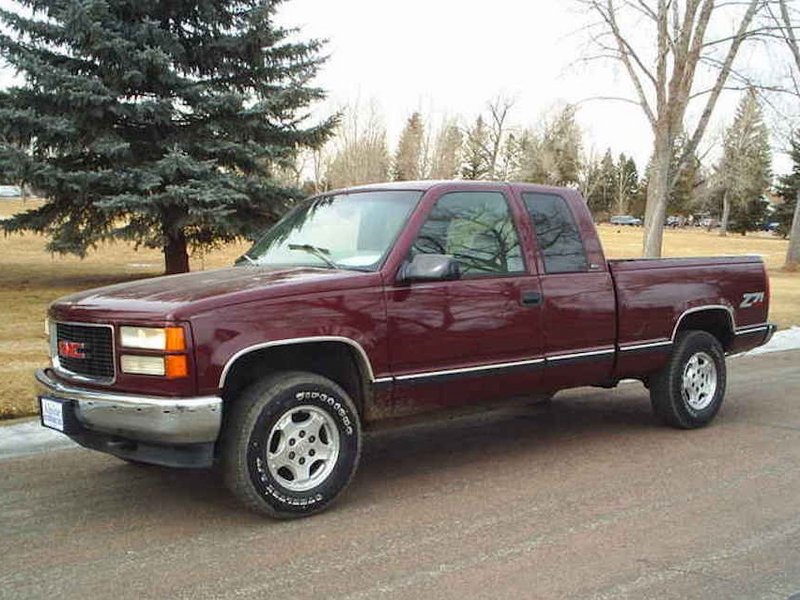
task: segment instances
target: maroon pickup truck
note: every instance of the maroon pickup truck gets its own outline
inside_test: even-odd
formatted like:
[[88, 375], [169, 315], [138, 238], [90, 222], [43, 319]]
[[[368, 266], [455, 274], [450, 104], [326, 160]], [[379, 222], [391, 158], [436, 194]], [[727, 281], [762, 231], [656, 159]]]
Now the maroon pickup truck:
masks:
[[189, 467], [220, 466], [229, 487], [249, 507], [272, 516], [304, 516], [323, 509], [342, 492], [357, 470], [364, 428], [381, 420], [433, 410], [588, 385], [610, 387], [627, 377], [645, 382], [656, 417], [673, 427], [694, 428], [709, 424], [719, 409], [726, 391], [726, 356], [766, 343], [775, 328], [767, 322], [770, 286], [759, 257], [606, 260], [584, 199], [574, 190], [523, 184], [460, 182], [406, 182], [358, 187], [310, 198], [291, 211], [230, 268], [137, 281], [83, 292], [57, 300], [47, 314], [52, 366], [36, 372], [43, 425], [62, 431], [80, 444], [134, 462]]

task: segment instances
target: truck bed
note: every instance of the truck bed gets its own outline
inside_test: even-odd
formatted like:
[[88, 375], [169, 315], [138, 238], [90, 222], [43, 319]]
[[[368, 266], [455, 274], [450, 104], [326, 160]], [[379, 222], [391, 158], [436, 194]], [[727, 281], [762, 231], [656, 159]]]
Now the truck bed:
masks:
[[[760, 345], [767, 333], [768, 281], [763, 261], [759, 256], [722, 256], [708, 257], [645, 259], [614, 259], [607, 261], [614, 281], [617, 298], [617, 338], [619, 347], [665, 343], [673, 339], [676, 330], [683, 319], [690, 318], [692, 313], [712, 309], [717, 312], [722, 325], [727, 325], [732, 333], [725, 349], [729, 352], [738, 352]], [[633, 363], [621, 356], [617, 369], [630, 369]]]

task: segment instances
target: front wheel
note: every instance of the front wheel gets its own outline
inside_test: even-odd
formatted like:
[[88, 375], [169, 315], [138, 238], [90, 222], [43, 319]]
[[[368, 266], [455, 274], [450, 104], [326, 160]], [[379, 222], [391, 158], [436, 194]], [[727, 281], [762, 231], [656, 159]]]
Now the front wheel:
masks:
[[702, 427], [710, 423], [720, 409], [726, 390], [726, 367], [724, 351], [718, 340], [706, 331], [687, 331], [679, 334], [673, 348], [673, 352], [667, 365], [650, 379], [650, 392], [651, 402], [655, 413], [664, 423], [675, 427], [687, 429]]
[[232, 400], [231, 416], [226, 422], [222, 444], [222, 462], [224, 478], [230, 490], [251, 509], [271, 517], [284, 518], [307, 516], [323, 510], [343, 491], [353, 477], [359, 461], [361, 446], [361, 426], [356, 408], [344, 390], [330, 380], [312, 373], [289, 372], [271, 375], [253, 384], [238, 398]]

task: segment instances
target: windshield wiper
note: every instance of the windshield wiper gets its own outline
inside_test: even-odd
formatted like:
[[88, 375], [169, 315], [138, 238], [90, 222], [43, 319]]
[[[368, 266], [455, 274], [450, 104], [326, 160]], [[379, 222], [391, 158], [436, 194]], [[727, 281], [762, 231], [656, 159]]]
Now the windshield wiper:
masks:
[[324, 262], [332, 269], [340, 269], [339, 265], [328, 257], [330, 254], [330, 250], [308, 244], [289, 244], [288, 247], [291, 250], [299, 250], [307, 252], [315, 256]]
[[254, 259], [246, 252], [238, 258], [236, 262], [238, 262], [242, 259], [246, 260], [249, 264], [256, 266], [259, 266], [260, 263]]

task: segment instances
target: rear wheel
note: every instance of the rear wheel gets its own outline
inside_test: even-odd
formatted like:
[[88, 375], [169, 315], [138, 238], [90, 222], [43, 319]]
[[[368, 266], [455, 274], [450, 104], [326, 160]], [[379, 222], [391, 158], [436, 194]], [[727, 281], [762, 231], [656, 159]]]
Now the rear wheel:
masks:
[[675, 427], [688, 429], [705, 426], [714, 418], [723, 401], [726, 388], [726, 365], [723, 347], [715, 337], [704, 331], [685, 331], [677, 337], [669, 363], [660, 371], [650, 378], [650, 393], [651, 401], [655, 414], [665, 423]]
[[323, 510], [343, 491], [353, 477], [359, 461], [361, 445], [361, 428], [356, 408], [344, 390], [330, 380], [312, 373], [288, 372], [269, 376], [253, 384], [238, 398], [233, 400], [230, 417], [226, 422], [222, 444], [222, 466], [226, 483], [233, 493], [251, 509], [272, 517], [287, 518], [306, 516]]

